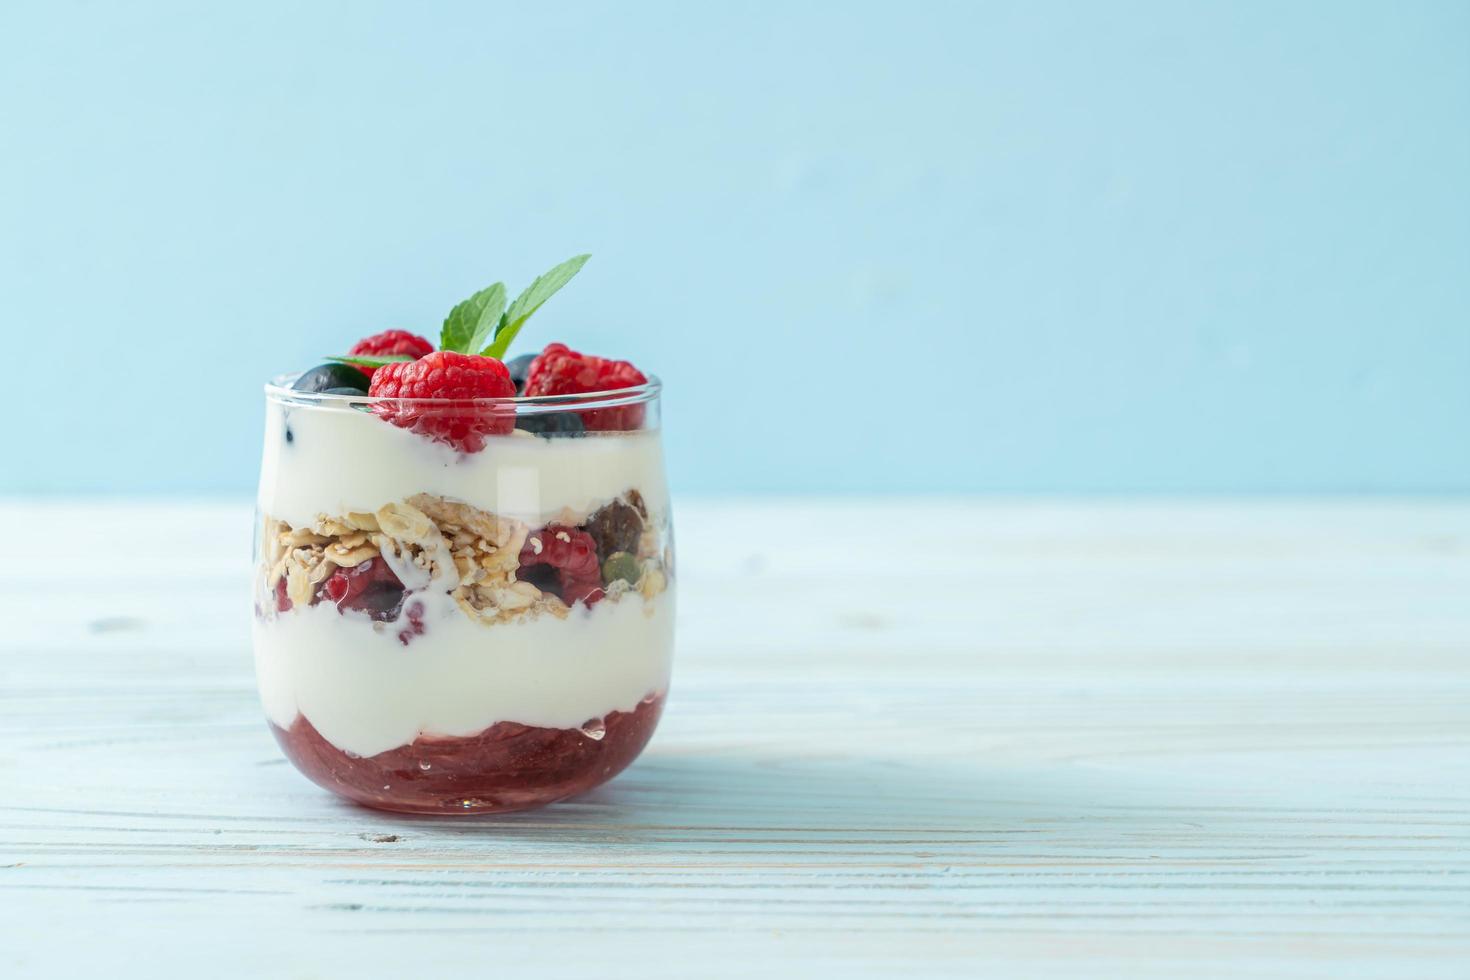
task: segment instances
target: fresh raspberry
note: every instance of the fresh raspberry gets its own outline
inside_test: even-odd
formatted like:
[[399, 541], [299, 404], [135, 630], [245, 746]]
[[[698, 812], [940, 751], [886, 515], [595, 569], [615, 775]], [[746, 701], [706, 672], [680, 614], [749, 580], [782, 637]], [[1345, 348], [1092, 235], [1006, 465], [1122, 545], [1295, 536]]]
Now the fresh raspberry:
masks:
[[379, 369], [372, 379], [368, 394], [379, 399], [433, 399], [443, 404], [386, 401], [374, 404], [374, 412], [392, 424], [412, 430], [471, 454], [483, 449], [485, 436], [510, 433], [516, 423], [513, 403], [484, 404], [472, 400], [513, 397], [516, 389], [503, 362], [492, 358], [449, 351], [436, 351], [410, 362], [394, 362]]
[[[358, 341], [350, 350], [348, 354], [380, 357], [398, 355], [406, 355], [419, 359], [432, 352], [434, 348], [430, 342], [422, 337], [404, 330], [391, 329], [371, 336]], [[376, 369], [365, 366], [356, 366], [371, 379]]]
[[317, 601], [330, 601], [336, 604], [340, 612], [350, 609], [367, 613], [372, 619], [383, 622], [396, 620], [406, 592], [401, 581], [382, 558], [367, 559], [353, 568], [339, 568], [321, 584], [315, 596]]
[[519, 557], [518, 580], [531, 582], [539, 588], [557, 595], [569, 606], [581, 600], [590, 607], [603, 597], [600, 562], [594, 540], [586, 532], [562, 525], [552, 524], [529, 535]]
[[[575, 394], [616, 390], [638, 386], [647, 383], [646, 376], [630, 363], [578, 353], [559, 343], [551, 343], [531, 362], [524, 392], [526, 396]], [[640, 404], [580, 412], [585, 428], [596, 431], [632, 430], [641, 427], [644, 416], [644, 407]]]

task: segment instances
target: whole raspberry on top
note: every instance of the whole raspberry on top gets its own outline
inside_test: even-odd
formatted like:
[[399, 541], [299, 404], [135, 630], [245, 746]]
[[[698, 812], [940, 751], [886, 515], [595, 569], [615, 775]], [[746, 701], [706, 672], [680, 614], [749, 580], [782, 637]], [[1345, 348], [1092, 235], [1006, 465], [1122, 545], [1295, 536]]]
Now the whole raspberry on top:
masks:
[[485, 437], [509, 433], [516, 422], [513, 403], [477, 404], [469, 400], [511, 398], [517, 393], [504, 364], [497, 359], [452, 351], [433, 351], [414, 361], [387, 363], [376, 370], [370, 384], [369, 396], [388, 399], [438, 399], [442, 404], [419, 404], [391, 401], [375, 403], [373, 411], [388, 422], [448, 444], [465, 453], [479, 452], [484, 447]]
[[[602, 358], [573, 351], [563, 344], [551, 343], [530, 364], [524, 392], [526, 396], [575, 394], [623, 389], [645, 384], [647, 377], [629, 362]], [[644, 413], [643, 405], [628, 405], [614, 408], [598, 409], [580, 413], [587, 430], [611, 431], [638, 429], [642, 424]]]
[[591, 606], [604, 597], [599, 557], [594, 539], [584, 531], [562, 525], [552, 524], [530, 534], [520, 553], [517, 578], [557, 595], [569, 606], [579, 601]]
[[[390, 329], [360, 340], [350, 348], [349, 355], [354, 356], [385, 357], [399, 355], [405, 355], [415, 359], [421, 358], [434, 350], [434, 345], [421, 336], [402, 330]], [[357, 368], [371, 378], [377, 368], [359, 364]]]

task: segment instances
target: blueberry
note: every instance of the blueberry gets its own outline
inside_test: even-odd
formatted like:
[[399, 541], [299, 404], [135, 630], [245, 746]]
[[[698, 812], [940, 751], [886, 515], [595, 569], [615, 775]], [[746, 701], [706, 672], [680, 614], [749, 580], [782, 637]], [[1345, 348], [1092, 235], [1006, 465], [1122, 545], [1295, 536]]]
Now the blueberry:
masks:
[[558, 411], [544, 414], [520, 416], [516, 421], [516, 428], [549, 438], [557, 436], [580, 436], [585, 428], [578, 413], [567, 411]]
[[530, 365], [537, 355], [533, 353], [523, 354], [504, 362], [509, 372], [510, 378], [516, 387], [517, 393], [523, 393], [525, 386]]
[[350, 387], [332, 387], [321, 390], [320, 394], [328, 394], [354, 396], [361, 396], [366, 393], [361, 389]]
[[[300, 375], [292, 386], [293, 390], [311, 393], [319, 393], [339, 389], [350, 389], [353, 394], [367, 394], [369, 378], [356, 368], [349, 365], [333, 362], [320, 365]], [[332, 393], [343, 393], [337, 390]]]

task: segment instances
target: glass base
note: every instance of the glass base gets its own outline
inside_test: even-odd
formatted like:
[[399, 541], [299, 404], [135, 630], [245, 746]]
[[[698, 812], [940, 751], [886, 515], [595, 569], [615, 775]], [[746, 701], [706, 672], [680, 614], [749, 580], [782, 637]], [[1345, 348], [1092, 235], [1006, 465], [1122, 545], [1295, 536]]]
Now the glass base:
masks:
[[333, 746], [303, 717], [299, 716], [288, 730], [271, 723], [270, 728], [288, 759], [313, 782], [356, 803], [383, 810], [423, 814], [469, 814], [523, 810], [565, 799], [603, 784], [628, 766], [649, 742], [662, 711], [664, 695], [649, 697], [630, 712], [612, 712], [598, 724], [578, 729], [537, 728], [504, 721], [469, 737], [422, 737], [411, 744], [369, 757], [354, 756]]

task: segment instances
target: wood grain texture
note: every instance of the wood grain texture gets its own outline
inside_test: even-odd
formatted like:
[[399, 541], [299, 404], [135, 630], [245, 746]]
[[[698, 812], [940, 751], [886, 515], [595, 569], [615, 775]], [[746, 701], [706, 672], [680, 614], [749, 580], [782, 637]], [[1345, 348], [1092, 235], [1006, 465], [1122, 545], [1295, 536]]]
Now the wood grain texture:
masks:
[[1470, 503], [1029, 503], [897, 500], [685, 505], [678, 515], [681, 597], [675, 686], [663, 726], [645, 757], [615, 783], [577, 801], [527, 815], [447, 820], [394, 817], [343, 805], [305, 782], [278, 755], [255, 702], [248, 644], [248, 506], [6, 503], [0, 615], [0, 975], [397, 976], [465, 975], [594, 976], [880, 975], [1465, 977], [1470, 974]]

